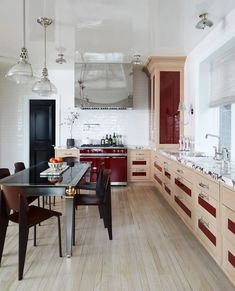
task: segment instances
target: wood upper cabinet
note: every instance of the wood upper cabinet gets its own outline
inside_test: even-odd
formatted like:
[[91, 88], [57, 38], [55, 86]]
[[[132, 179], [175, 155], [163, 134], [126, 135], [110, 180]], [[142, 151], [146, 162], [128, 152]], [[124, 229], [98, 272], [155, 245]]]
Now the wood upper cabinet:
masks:
[[184, 100], [183, 92], [184, 86], [184, 71], [185, 57], [150, 57], [147, 63], [147, 69], [150, 75], [151, 85], [150, 131], [150, 142], [153, 147], [173, 147], [177, 147], [180, 135], [183, 135], [183, 118], [178, 111], [179, 102]]

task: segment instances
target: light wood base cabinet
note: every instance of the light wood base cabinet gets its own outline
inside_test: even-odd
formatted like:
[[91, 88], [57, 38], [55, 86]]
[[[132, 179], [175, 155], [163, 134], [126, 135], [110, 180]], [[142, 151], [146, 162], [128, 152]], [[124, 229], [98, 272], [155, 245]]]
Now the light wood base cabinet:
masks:
[[130, 149], [129, 151], [128, 149], [128, 181], [149, 181], [150, 179], [150, 150], [134, 150]]
[[152, 173], [151, 171], [152, 180], [159, 191], [172, 207], [200, 242], [223, 270], [235, 287], [235, 189], [229, 187], [222, 182], [217, 181], [208, 176], [201, 173], [167, 157], [159, 152], [152, 152]]

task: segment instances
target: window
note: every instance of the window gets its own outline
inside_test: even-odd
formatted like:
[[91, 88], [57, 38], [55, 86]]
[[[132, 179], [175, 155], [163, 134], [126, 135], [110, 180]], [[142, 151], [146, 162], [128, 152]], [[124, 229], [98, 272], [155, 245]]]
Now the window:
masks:
[[231, 105], [225, 105], [219, 107], [220, 118], [219, 119], [219, 135], [221, 139], [221, 144], [222, 146], [227, 148], [230, 152], [231, 150]]

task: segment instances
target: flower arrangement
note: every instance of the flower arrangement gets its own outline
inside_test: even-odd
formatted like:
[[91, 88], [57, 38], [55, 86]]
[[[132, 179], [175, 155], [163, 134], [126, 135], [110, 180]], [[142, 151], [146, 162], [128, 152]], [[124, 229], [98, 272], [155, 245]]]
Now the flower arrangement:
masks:
[[69, 127], [70, 133], [70, 137], [72, 140], [73, 132], [73, 127], [77, 122], [79, 117], [79, 113], [76, 111], [70, 111], [67, 116], [64, 120], [65, 120], [63, 124], [67, 125]]

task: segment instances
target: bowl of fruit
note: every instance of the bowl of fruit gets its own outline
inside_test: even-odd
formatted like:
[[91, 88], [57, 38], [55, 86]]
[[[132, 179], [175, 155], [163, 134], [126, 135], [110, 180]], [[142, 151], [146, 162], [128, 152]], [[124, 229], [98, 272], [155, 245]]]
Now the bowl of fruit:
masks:
[[53, 158], [53, 157], [49, 159], [48, 165], [50, 168], [55, 170], [58, 171], [62, 169], [63, 161], [63, 159], [59, 157], [60, 158]]

